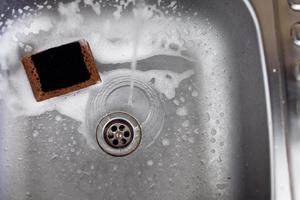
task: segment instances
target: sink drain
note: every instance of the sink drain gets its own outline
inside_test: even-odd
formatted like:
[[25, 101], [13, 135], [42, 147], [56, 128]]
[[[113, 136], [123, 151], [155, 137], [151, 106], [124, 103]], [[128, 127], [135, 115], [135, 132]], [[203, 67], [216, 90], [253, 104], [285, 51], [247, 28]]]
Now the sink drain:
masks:
[[141, 139], [141, 129], [136, 119], [130, 115], [126, 113], [122, 112], [115, 112], [109, 114], [102, 118], [97, 127], [96, 133], [97, 141], [102, 150], [107, 153], [114, 156], [125, 156], [133, 152], [137, 148], [140, 143]]
[[132, 142], [133, 136], [133, 129], [130, 123], [123, 119], [116, 119], [109, 122], [104, 129], [104, 138], [107, 144], [114, 148], [123, 148], [127, 146]]

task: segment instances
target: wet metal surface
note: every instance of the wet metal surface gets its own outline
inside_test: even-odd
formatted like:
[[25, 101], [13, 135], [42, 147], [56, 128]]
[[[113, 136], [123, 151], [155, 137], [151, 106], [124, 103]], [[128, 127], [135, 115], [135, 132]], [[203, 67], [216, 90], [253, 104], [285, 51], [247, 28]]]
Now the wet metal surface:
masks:
[[[259, 200], [271, 199], [271, 181], [268, 125], [264, 81], [256, 27], [245, 3], [239, 0], [213, 0], [193, 1], [182, 1], [187, 17], [196, 11], [205, 17], [196, 17], [195, 24], [202, 24], [207, 17], [212, 28], [203, 37], [210, 52], [197, 52], [202, 55], [199, 62], [189, 61], [181, 57], [160, 55], [138, 60], [139, 70], [144, 71], [161, 69], [181, 73], [191, 68], [195, 73], [191, 77], [180, 82], [174, 98], [170, 99], [149, 90], [154, 100], [159, 99], [160, 105], [149, 103], [149, 107], [156, 105], [157, 113], [157, 123], [151, 122], [151, 127], [161, 134], [153, 135], [141, 122], [141, 128], [144, 134], [140, 146], [130, 155], [123, 157], [114, 157], [105, 153], [99, 148], [90, 148], [85, 138], [78, 130], [80, 123], [55, 111], [47, 112], [39, 116], [20, 118], [17, 124], [5, 124], [5, 114], [2, 110], [0, 136], [1, 143], [0, 152], [0, 179], [1, 177], [0, 199], [65, 199], [101, 199], [148, 200], [152, 199], [171, 200], [177, 199], [194, 200], [198, 199]], [[117, 68], [128, 69], [131, 63], [125, 62], [117, 64], [99, 65], [99, 71], [108, 72]], [[4, 1], [0, 9], [4, 9], [9, 3], [14, 5], [14, 1]], [[145, 116], [137, 111], [135, 118], [139, 119]], [[15, 6], [25, 6], [20, 2], [15, 0]], [[148, 95], [141, 92], [136, 94], [143, 98]], [[93, 142], [97, 142], [95, 133]], [[108, 6], [106, 12], [111, 11]]]

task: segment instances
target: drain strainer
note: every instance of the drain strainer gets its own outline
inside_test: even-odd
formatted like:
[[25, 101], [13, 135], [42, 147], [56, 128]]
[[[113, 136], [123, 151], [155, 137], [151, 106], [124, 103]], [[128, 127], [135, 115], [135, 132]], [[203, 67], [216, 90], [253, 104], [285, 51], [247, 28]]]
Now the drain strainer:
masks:
[[96, 133], [97, 141], [102, 150], [107, 153], [114, 156], [125, 156], [133, 152], [137, 148], [140, 143], [141, 139], [141, 129], [139, 124], [135, 118], [128, 114], [123, 112], [115, 112], [109, 114], [102, 118], [97, 127]]

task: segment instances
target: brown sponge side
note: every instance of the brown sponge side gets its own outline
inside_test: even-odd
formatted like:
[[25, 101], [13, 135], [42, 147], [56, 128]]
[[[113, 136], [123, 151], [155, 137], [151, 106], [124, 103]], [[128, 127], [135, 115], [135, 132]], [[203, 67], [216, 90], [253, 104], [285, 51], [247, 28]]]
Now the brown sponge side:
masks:
[[32, 55], [28, 56], [25, 56], [22, 60], [23, 65], [27, 75], [34, 95], [37, 101], [42, 101], [53, 97], [62, 95], [71, 92], [84, 88], [85, 88], [98, 82], [99, 81], [101, 81], [92, 52], [89, 45], [87, 41], [83, 40], [81, 40], [77, 42], [79, 42], [82, 56], [86, 67], [89, 73], [90, 77], [88, 80], [79, 83], [74, 85], [45, 92], [42, 89], [42, 87], [39, 75], [35, 65], [32, 59]]

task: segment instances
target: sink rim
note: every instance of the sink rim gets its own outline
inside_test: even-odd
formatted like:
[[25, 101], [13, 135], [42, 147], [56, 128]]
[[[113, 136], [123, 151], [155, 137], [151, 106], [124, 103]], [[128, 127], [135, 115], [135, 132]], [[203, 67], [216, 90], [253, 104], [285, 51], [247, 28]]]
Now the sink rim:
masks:
[[[276, 38], [275, 16], [274, 5], [271, 0], [267, 0], [263, 2], [258, 0], [243, 0], [243, 1], [248, 9], [252, 18], [256, 29], [259, 46], [264, 83], [268, 124], [269, 139], [271, 181], [271, 200], [279, 200], [283, 199], [290, 200], [292, 199], [289, 165], [288, 165], [286, 139], [286, 123], [287, 119], [286, 115], [287, 109], [285, 92], [284, 75], [279, 59], [278, 44]], [[269, 31], [271, 31], [272, 35], [271, 36]]]

